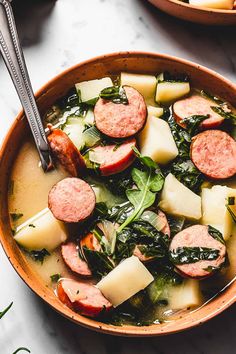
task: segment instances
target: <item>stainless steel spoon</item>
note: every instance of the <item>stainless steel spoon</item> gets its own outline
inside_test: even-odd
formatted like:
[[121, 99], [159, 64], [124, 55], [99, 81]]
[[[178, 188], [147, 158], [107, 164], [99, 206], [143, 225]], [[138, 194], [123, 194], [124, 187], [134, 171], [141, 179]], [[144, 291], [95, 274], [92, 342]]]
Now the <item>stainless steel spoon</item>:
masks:
[[15, 23], [13, 12], [10, 4], [11, 0], [0, 0], [0, 50], [13, 82], [19, 97], [30, 126], [40, 158], [43, 170], [46, 172], [53, 167], [52, 160], [49, 147], [44, 129], [37, 106], [29, 77], [28, 71], [26, 66], [22, 49], [19, 40]]

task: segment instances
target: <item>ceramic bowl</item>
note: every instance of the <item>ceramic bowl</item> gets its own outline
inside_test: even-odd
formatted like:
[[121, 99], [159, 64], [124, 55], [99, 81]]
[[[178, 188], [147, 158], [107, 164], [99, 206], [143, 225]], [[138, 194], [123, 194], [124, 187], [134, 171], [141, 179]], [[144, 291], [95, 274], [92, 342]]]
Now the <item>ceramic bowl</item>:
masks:
[[[178, 332], [199, 325], [220, 313], [236, 301], [236, 283], [232, 284], [227, 290], [205, 306], [195, 312], [189, 313], [177, 320], [161, 324], [141, 327], [131, 326], [117, 326], [101, 323], [93, 319], [89, 319], [73, 312], [59, 301], [51, 289], [47, 288], [29, 266], [24, 256], [12, 237], [10, 225], [7, 198], [8, 184], [12, 165], [24, 138], [30, 133], [24, 113], [20, 111], [7, 135], [1, 148], [0, 155], [0, 239], [5, 252], [11, 263], [20, 276], [31, 289], [47, 303], [62, 315], [76, 323], [94, 330], [115, 335], [130, 336], [153, 336]], [[76, 82], [98, 78], [123, 71], [139, 73], [155, 74], [165, 70], [175, 73], [185, 73], [191, 77], [192, 85], [220, 96], [236, 106], [236, 86], [218, 74], [206, 68], [188, 61], [164, 55], [140, 52], [122, 52], [98, 57], [79, 64], [65, 71], [50, 81], [36, 93], [37, 101], [42, 116], [58, 98], [62, 97]]]
[[187, 21], [207, 25], [236, 25], [236, 10], [221, 10], [199, 7], [188, 4], [183, 2], [179, 0], [147, 0], [161, 10], [171, 15]]

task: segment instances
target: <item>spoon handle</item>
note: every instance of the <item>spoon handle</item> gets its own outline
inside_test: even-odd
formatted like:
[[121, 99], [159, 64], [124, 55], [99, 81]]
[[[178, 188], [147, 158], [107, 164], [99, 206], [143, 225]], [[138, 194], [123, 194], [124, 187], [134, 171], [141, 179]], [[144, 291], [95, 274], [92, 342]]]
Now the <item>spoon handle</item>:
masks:
[[50, 151], [44, 129], [36, 103], [27, 68], [25, 62], [23, 52], [19, 40], [16, 28], [13, 12], [9, 0], [0, 0], [0, 50], [13, 82], [19, 97], [29, 123], [39, 154], [43, 169], [45, 172], [53, 167]]

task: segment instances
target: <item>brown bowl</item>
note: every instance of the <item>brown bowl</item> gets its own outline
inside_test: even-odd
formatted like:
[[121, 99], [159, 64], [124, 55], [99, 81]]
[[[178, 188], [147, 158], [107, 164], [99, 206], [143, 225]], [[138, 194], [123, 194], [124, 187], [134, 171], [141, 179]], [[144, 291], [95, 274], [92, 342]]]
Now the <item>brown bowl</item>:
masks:
[[184, 20], [196, 23], [207, 25], [236, 25], [236, 10], [221, 10], [199, 7], [188, 4], [183, 2], [179, 0], [147, 0], [161, 10], [171, 15]]
[[[0, 239], [5, 252], [14, 268], [29, 287], [46, 302], [61, 314], [76, 323], [92, 329], [98, 331], [116, 335], [131, 336], [153, 336], [173, 333], [199, 325], [220, 313], [236, 301], [236, 283], [234, 283], [216, 298], [202, 308], [192, 313], [187, 314], [178, 320], [167, 323], [142, 327], [128, 326], [117, 326], [101, 323], [95, 320], [87, 318], [73, 312], [59, 301], [52, 290], [48, 289], [28, 265], [23, 254], [13, 239], [10, 226], [7, 198], [8, 185], [12, 165], [23, 140], [29, 131], [26, 119], [22, 111], [20, 112], [7, 135], [0, 152]], [[193, 85], [220, 96], [236, 106], [236, 86], [215, 72], [188, 61], [165, 55], [139, 52], [123, 52], [102, 56], [86, 61], [67, 70], [46, 84], [36, 95], [38, 104], [41, 114], [45, 113], [56, 100], [64, 95], [78, 81], [93, 79], [124, 71], [140, 73], [155, 74], [165, 70], [175, 73], [185, 73], [190, 76]]]

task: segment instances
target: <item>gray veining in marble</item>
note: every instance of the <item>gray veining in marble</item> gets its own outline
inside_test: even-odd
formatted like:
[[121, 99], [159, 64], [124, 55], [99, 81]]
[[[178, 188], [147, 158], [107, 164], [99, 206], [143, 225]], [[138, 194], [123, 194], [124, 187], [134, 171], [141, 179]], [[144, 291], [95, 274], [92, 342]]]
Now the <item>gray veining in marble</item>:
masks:
[[[34, 88], [36, 90], [49, 79], [66, 68], [82, 60], [104, 53], [123, 50], [141, 50], [165, 53], [185, 58], [197, 62], [217, 71], [236, 83], [236, 28], [208, 28], [182, 22], [160, 12], [143, 0], [81, 0], [35, 1], [31, 0], [29, 11], [24, 12], [22, 7], [17, 9], [16, 17], [20, 35]], [[236, 341], [236, 310], [235, 306], [202, 327], [168, 337], [143, 339], [119, 338], [98, 334], [75, 325], [61, 317], [46, 305], [29, 290], [11, 267], [2, 249], [0, 249], [0, 310], [14, 300], [13, 309], [0, 321], [0, 354], [11, 354], [18, 346], [28, 346], [33, 354], [138, 354], [222, 354], [235, 353]], [[19, 102], [1, 59], [0, 61], [0, 140], [1, 142], [20, 107]], [[17, 0], [23, 4], [25, 0]]]

